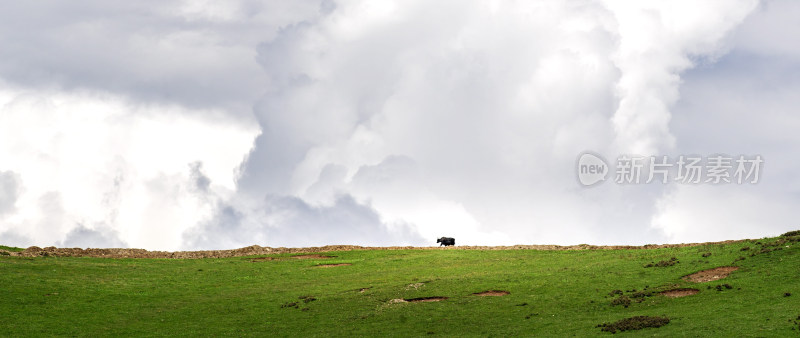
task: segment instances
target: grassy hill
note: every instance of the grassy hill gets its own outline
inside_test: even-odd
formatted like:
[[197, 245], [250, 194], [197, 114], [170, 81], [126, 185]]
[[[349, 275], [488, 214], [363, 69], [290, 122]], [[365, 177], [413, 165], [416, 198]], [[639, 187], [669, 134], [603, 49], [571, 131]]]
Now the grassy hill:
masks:
[[[404, 336], [442, 335], [503, 337], [511, 335], [564, 336], [611, 335], [597, 325], [639, 316], [656, 317], [642, 322], [664, 325], [616, 334], [645, 334], [649, 336], [783, 336], [800, 334], [800, 233], [783, 237], [687, 247], [648, 249], [544, 251], [534, 250], [372, 250], [327, 252], [314, 255], [287, 254], [213, 259], [119, 259], [76, 257], [30, 257], [0, 256], [0, 336], [60, 335], [83, 336], [149, 335], [210, 336], [330, 336], [381, 335]], [[739, 267], [725, 278], [698, 283], [681, 278], [698, 271], [727, 266]], [[677, 289], [676, 295], [692, 294], [677, 299], [660, 293]], [[633, 328], [638, 320], [615, 328]], [[475, 295], [490, 290], [491, 296]]]
[[25, 249], [14, 247], [12, 247], [0, 245], [0, 250], [3, 250], [11, 252], [19, 252], [24, 250]]

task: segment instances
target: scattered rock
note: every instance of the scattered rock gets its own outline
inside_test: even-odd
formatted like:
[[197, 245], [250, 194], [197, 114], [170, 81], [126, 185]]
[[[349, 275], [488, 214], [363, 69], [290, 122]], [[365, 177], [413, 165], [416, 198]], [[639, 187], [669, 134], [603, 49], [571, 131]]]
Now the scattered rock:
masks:
[[703, 253], [702, 256], [703, 257], [709, 257], [713, 254], [710, 252], [705, 252], [707, 253]]
[[417, 282], [419, 283], [413, 283], [406, 286], [406, 290], [408, 290], [412, 289], [412, 288], [416, 290], [425, 285], [425, 283]]
[[792, 294], [788, 292], [787, 292], [782, 295], [785, 297], [790, 297]]
[[683, 279], [695, 283], [699, 283], [717, 280], [728, 277], [730, 273], [739, 269], [739, 267], [731, 266], [724, 266], [697, 272], [683, 277]]

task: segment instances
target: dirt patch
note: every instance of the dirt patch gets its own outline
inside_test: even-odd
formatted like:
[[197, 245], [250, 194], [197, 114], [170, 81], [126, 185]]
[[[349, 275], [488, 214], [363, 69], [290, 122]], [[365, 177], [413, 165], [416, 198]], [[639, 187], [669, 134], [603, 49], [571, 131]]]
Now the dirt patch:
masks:
[[333, 267], [344, 266], [348, 266], [353, 265], [350, 263], [340, 263], [336, 264], [328, 264], [316, 265], [316, 267], [326, 268]]
[[448, 297], [422, 297], [418, 298], [404, 299], [404, 301], [413, 303], [416, 302], [436, 302], [448, 299]]
[[680, 289], [676, 289], [668, 290], [660, 292], [660, 294], [671, 298], [676, 298], [688, 296], [697, 294], [699, 291], [698, 289], [686, 288], [678, 288]]
[[314, 254], [304, 254], [306, 255], [301, 255], [291, 256], [291, 258], [296, 259], [327, 259], [334, 258], [337, 256], [333, 256]]
[[728, 277], [730, 273], [739, 269], [739, 267], [731, 266], [724, 266], [697, 272], [683, 277], [683, 279], [691, 282], [698, 283], [713, 281]]
[[274, 257], [258, 257], [250, 259], [251, 262], [258, 262], [269, 261], [273, 261], [277, 259]]
[[509, 294], [511, 293], [507, 291], [497, 290], [490, 290], [486, 291], [477, 293], [473, 293], [473, 295], [482, 296], [504, 296]]
[[669, 323], [671, 321], [666, 317], [644, 316], [635, 316], [612, 323], [606, 323], [597, 325], [597, 327], [601, 327], [603, 331], [614, 333], [618, 331], [638, 330], [651, 327], [656, 328], [663, 326]]

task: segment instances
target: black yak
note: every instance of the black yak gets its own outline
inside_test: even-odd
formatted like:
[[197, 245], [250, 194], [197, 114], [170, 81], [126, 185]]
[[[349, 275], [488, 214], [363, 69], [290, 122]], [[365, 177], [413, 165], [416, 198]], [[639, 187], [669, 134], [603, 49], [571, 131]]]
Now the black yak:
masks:
[[455, 239], [450, 237], [442, 237], [437, 239], [437, 243], [441, 243], [440, 246], [444, 245], [445, 246], [451, 246], [455, 245]]

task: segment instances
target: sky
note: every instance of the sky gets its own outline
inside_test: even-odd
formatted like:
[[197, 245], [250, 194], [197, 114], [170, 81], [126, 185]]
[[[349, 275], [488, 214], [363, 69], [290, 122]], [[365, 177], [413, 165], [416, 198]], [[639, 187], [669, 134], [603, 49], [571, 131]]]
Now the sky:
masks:
[[[650, 1], [310, 1], [282, 0], [182, 1], [148, 0], [129, 2], [41, 0], [5, 3], [0, 20], [0, 244], [17, 246], [130, 247], [158, 250], [228, 249], [252, 245], [294, 247], [346, 244], [378, 246], [436, 245], [436, 237], [455, 237], [458, 245], [684, 243], [773, 236], [798, 228], [796, 206], [800, 201], [800, 161], [793, 150], [800, 148], [800, 20], [800, 2], [788, 0]], [[720, 184], [679, 182], [617, 183], [621, 156], [676, 160], [682, 156], [763, 158], [757, 182]], [[578, 157], [591, 152], [608, 165], [608, 177], [592, 186], [580, 184]]]

